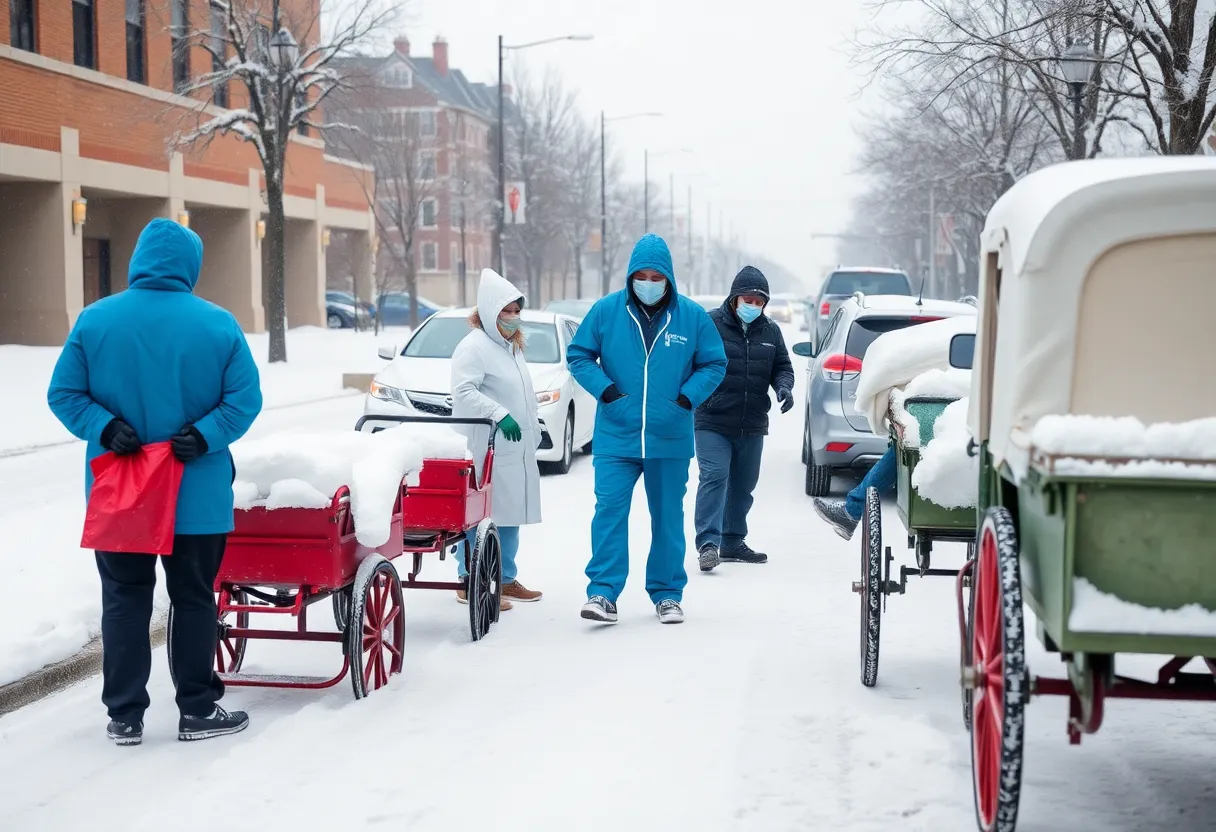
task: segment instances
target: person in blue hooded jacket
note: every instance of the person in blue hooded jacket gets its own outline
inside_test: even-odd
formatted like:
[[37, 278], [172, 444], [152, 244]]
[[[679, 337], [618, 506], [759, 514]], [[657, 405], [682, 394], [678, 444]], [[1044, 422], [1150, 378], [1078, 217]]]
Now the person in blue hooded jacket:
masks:
[[695, 453], [693, 411], [712, 394], [725, 375], [727, 362], [721, 337], [703, 307], [678, 293], [669, 248], [662, 238], [649, 233], [636, 243], [629, 264], [626, 288], [597, 301], [585, 316], [568, 350], [568, 365], [576, 381], [599, 401], [594, 432], [595, 513], [591, 528], [593, 554], [586, 571], [589, 582], [582, 618], [605, 623], [617, 622], [617, 601], [629, 573], [628, 520], [633, 491], [639, 478], [643, 478], [651, 519], [651, 541], [646, 570], [646, 590], [662, 623], [683, 622], [682, 597], [687, 578], [683, 563], [686, 549], [683, 506], [691, 459]]
[[[249, 716], [217, 706], [225, 687], [212, 667], [217, 638], [214, 584], [233, 523], [232, 481], [236, 470], [228, 447], [247, 431], [263, 406], [258, 372], [239, 324], [229, 312], [192, 294], [202, 266], [203, 245], [196, 233], [168, 219], [155, 219], [141, 232], [129, 265], [128, 290], [90, 305], [80, 313], [55, 366], [48, 393], [49, 408], [71, 433], [86, 442], [86, 499], [93, 483], [88, 461], [109, 451], [119, 455], [138, 453], [143, 444], [171, 442], [174, 455], [185, 464], [176, 509], [173, 555], [161, 558], [174, 611], [174, 632], [168, 633], [181, 740], [203, 739], [244, 730]], [[157, 558], [150, 555], [96, 552], [96, 561], [102, 584], [103, 701], [109, 712], [108, 736], [119, 745], [141, 743], [151, 659], [149, 636]]]

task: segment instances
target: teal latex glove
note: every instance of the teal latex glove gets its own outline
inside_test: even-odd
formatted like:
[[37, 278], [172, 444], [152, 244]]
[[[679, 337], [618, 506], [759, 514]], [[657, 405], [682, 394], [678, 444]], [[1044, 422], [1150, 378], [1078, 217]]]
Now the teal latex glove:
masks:
[[521, 441], [522, 437], [522, 432], [520, 426], [512, 416], [508, 414], [500, 421], [498, 426], [504, 436], [508, 441], [515, 442]]

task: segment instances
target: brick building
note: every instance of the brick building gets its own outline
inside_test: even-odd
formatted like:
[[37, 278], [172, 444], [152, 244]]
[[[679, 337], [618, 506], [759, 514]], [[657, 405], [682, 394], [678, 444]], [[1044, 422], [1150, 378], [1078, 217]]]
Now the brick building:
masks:
[[[433, 42], [431, 57], [413, 56], [408, 38], [397, 38], [392, 52], [380, 58], [352, 59], [343, 64], [347, 73], [359, 73], [373, 82], [358, 86], [374, 92], [357, 97], [349, 106], [362, 112], [375, 107], [378, 124], [395, 125], [410, 138], [400, 146], [418, 155], [418, 181], [392, 195], [392, 188], [376, 187], [383, 208], [384, 199], [400, 199], [404, 189], [419, 205], [413, 252], [419, 295], [442, 304], [472, 303], [480, 269], [492, 266], [491, 251], [494, 218], [491, 202], [496, 182], [492, 159], [496, 139], [497, 91], [493, 86], [470, 82], [461, 71], [450, 66], [448, 44], [440, 37]], [[391, 221], [385, 224], [377, 265], [382, 287], [404, 288], [403, 249], [401, 235], [393, 230]], [[349, 289], [335, 273], [335, 288]], [[383, 246], [396, 246], [399, 258], [384, 250]], [[462, 297], [461, 264], [467, 277]], [[393, 176], [391, 170], [377, 170], [378, 176]]]
[[[210, 11], [204, 0], [9, 0], [8, 13], [0, 15], [0, 274], [0, 343], [61, 344], [79, 311], [91, 301], [125, 287], [127, 266], [138, 233], [152, 217], [172, 217], [198, 231], [206, 249], [197, 293], [230, 309], [248, 332], [265, 328], [259, 223], [264, 211], [261, 165], [252, 146], [232, 137], [218, 137], [206, 147], [170, 153], [169, 137], [196, 115], [201, 103], [174, 93], [175, 85], [212, 69], [211, 56], [202, 48], [175, 49], [169, 20], [207, 21]], [[374, 221], [363, 193], [368, 168], [330, 156], [320, 138], [296, 135], [288, 152], [285, 191], [288, 325], [324, 325], [325, 245], [333, 235], [345, 235], [362, 260], [355, 270], [369, 278]], [[316, 0], [283, 0], [284, 11], [308, 12]], [[208, 104], [209, 116], [225, 112]], [[232, 106], [240, 106], [234, 84]]]

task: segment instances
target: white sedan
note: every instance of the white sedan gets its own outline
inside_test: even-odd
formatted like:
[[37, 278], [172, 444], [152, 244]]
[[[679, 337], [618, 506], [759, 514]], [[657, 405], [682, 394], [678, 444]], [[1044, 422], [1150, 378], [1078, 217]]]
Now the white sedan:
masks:
[[[555, 473], [568, 472], [576, 448], [590, 453], [597, 402], [573, 380], [566, 363], [566, 350], [580, 322], [576, 318], [562, 314], [525, 310], [520, 314], [526, 341], [525, 356], [537, 395], [539, 415], [542, 423], [542, 442], [536, 458]], [[390, 425], [374, 423], [377, 415], [449, 416], [453, 410], [450, 385], [451, 357], [457, 345], [469, 331], [469, 308], [441, 311], [426, 320], [400, 349], [396, 346], [380, 347], [379, 356], [391, 362], [375, 376], [365, 402], [364, 413], [369, 419], [366, 430]]]

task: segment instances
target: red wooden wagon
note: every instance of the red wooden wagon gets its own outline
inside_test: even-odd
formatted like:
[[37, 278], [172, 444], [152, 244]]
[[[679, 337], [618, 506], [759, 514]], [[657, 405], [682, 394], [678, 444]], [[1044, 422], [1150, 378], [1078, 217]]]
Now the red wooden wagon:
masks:
[[[216, 580], [218, 627], [215, 668], [226, 685], [314, 689], [335, 686], [349, 671], [356, 699], [385, 685], [403, 666], [405, 633], [402, 587], [433, 589], [468, 589], [470, 629], [474, 640], [482, 638], [497, 619], [501, 590], [501, 542], [490, 515], [493, 442], [491, 438], [480, 480], [470, 459], [426, 459], [415, 488], [402, 483], [394, 504], [389, 539], [374, 549], [358, 542], [348, 487], [340, 487], [326, 508], [237, 509], [222, 565]], [[250, 639], [341, 643], [343, 668], [331, 678], [241, 672]], [[441, 557], [458, 545], [467, 559], [469, 578], [467, 582], [426, 582], [417, 580], [424, 553], [438, 553]], [[308, 607], [331, 598], [337, 631], [308, 629]], [[297, 620], [293, 629], [259, 629], [250, 626], [252, 615], [289, 615]], [[491, 420], [400, 417], [391, 421], [455, 424], [485, 424], [493, 428]], [[402, 582], [393, 561], [406, 554], [413, 555], [413, 568]], [[475, 528], [475, 542], [470, 547], [466, 535]], [[170, 607], [168, 627], [172, 633], [174, 610]]]

